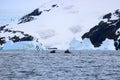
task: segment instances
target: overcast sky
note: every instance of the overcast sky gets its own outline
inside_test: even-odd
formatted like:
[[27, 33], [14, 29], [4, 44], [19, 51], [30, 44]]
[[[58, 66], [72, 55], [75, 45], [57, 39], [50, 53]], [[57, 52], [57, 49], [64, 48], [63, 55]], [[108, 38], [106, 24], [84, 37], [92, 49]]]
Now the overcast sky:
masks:
[[[9, 15], [11, 17], [15, 17], [22, 16], [29, 13], [30, 12], [37, 8], [44, 3], [45, 3], [49, 0], [0, 0], [0, 19], [3, 19], [4, 16], [4, 18], [7, 17], [8, 19]], [[100, 7], [104, 6], [104, 5], [109, 7], [110, 8], [114, 7], [115, 9], [119, 9], [120, 7], [120, 0], [80, 0], [82, 5], [82, 3], [88, 4], [87, 5], [87, 7], [94, 5], [93, 4], [97, 6], [98, 4]], [[99, 1], [100, 2], [104, 4], [103, 5], [99, 5]], [[86, 7], [85, 5], [82, 7]], [[91, 4], [92, 2], [92, 5]]]
[[46, 2], [48, 0], [0, 0], [0, 16], [5, 15], [16, 15], [14, 14], [18, 15], [22, 15], [32, 11], [33, 10], [40, 6], [41, 4]]
[[[16, 13], [16, 11], [21, 12], [22, 11], [23, 12], [27, 12], [32, 10], [40, 6], [41, 4], [46, 2], [47, 1], [49, 0], [0, 0], [0, 13], [2, 13], [11, 12], [11, 13], [15, 11]], [[106, 5], [111, 5], [112, 7], [114, 3], [114, 5], [118, 4], [116, 5], [120, 4], [120, 0], [110, 0], [112, 1], [108, 0], [101, 0], [103, 1], [100, 1], [104, 3], [105, 1]], [[82, 3], [82, 1], [86, 1], [86, 3], [90, 1], [92, 2], [95, 1], [95, 2], [100, 0], [80, 0]], [[113, 3], [110, 3], [111, 2]]]
[[36, 7], [39, 5], [41, 4], [39, 3], [43, 0], [0, 0], [0, 9], [29, 9], [31, 7], [35, 8]]

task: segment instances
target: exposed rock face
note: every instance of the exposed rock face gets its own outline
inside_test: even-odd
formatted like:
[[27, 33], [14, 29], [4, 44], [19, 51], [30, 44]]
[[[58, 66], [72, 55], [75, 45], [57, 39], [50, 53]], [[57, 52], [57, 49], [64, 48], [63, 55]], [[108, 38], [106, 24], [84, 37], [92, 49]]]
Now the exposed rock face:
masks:
[[[2, 45], [6, 43], [5, 36], [4, 38], [1, 34], [0, 39], [0, 45]], [[0, 33], [4, 32], [6, 27], [7, 26], [8, 26], [8, 24], [6, 25], [1, 26], [0, 29]]]
[[20, 38], [19, 37], [19, 36], [14, 35], [16, 36], [12, 37], [8, 38], [14, 42], [25, 41], [32, 41], [33, 39], [33, 37], [32, 36], [27, 34], [27, 36], [25, 35], [24, 37]]
[[[10, 40], [14, 42], [25, 41], [31, 41], [35, 38], [34, 37], [30, 35], [25, 33], [22, 31], [13, 30], [8, 28], [7, 29], [8, 23], [7, 25], [1, 26], [0, 29], [0, 35], [1, 33], [0, 40], [0, 45], [2, 45], [6, 43], [6, 39], [7, 40]], [[3, 36], [2, 34], [6, 34], [6, 33], [8, 34]], [[11, 34], [12, 36], [10, 36]], [[19, 35], [18, 36], [18, 34], [19, 34]], [[14, 35], [15, 36], [13, 36], [13, 35]], [[20, 37], [20, 35], [21, 35], [21, 36]], [[7, 39], [7, 38], [8, 38], [9, 39]]]
[[53, 4], [52, 7], [59, 7], [57, 4]]
[[24, 16], [20, 19], [18, 24], [24, 23], [27, 22], [34, 20], [34, 17], [32, 16], [38, 16], [43, 13], [42, 12], [41, 10], [40, 12], [38, 8], [36, 9], [32, 12]]
[[6, 37], [0, 37], [0, 45], [4, 45], [2, 44], [6, 43], [5, 38]]
[[[87, 38], [89, 38], [91, 42], [94, 46], [94, 47], [98, 47], [101, 46], [102, 42], [107, 39], [110, 39], [114, 41], [114, 45], [116, 49], [116, 50], [120, 50], [120, 37], [119, 39], [120, 35], [120, 30], [119, 32], [120, 24], [120, 11], [118, 10], [117, 10], [113, 13], [109, 13], [104, 16], [103, 15], [103, 20], [99, 22], [99, 24], [90, 29], [90, 31], [86, 33], [82, 36], [82, 39]], [[104, 20], [107, 19], [107, 21]]]
[[24, 23], [32, 21], [36, 19], [35, 16], [39, 16], [43, 13], [45, 12], [49, 12], [53, 9], [52, 8], [55, 8], [60, 7], [56, 4], [53, 4], [51, 7], [51, 8], [45, 9], [41, 11], [39, 11], [39, 8], [36, 9], [32, 12], [24, 16], [18, 20], [18, 24]]

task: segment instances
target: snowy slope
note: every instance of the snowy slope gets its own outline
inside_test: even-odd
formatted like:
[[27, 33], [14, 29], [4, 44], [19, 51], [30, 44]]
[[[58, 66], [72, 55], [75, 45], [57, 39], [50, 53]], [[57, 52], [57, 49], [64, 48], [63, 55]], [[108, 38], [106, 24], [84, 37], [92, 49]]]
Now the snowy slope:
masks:
[[[96, 25], [101, 19], [101, 17], [107, 13], [112, 12], [113, 12], [120, 7], [119, 2], [119, 0], [103, 0], [105, 1], [92, 0], [88, 1], [88, 0], [50, 0], [46, 0], [46, 2], [44, 2], [37, 8], [29, 13], [25, 15], [20, 19], [14, 23], [13, 23], [6, 27], [16, 30], [19, 30], [31, 35], [35, 38], [39, 39], [40, 42], [47, 48], [53, 47], [57, 47], [59, 49], [67, 49], [71, 46], [69, 45], [73, 38], [76, 38], [78, 41], [83, 42], [81, 38], [82, 35], [88, 31], [89, 31], [89, 29]], [[88, 42], [85, 41], [86, 42], [79, 45], [81, 46], [83, 45], [86, 46]], [[107, 47], [110, 47], [110, 45], [107, 45]], [[110, 48], [108, 49], [112, 49], [112, 50], [114, 49]], [[84, 48], [81, 49], [85, 49], [85, 46]], [[8, 34], [4, 35], [7, 36], [7, 35]], [[111, 45], [114, 46], [114, 44]], [[90, 47], [89, 49], [91, 49]]]

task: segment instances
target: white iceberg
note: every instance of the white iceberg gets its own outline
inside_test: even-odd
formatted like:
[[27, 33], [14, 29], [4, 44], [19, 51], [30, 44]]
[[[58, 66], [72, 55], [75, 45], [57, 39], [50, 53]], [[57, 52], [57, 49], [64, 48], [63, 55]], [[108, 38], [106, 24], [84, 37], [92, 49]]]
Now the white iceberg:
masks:
[[7, 41], [4, 45], [2, 50], [37, 50], [35, 49], [39, 50], [37, 49], [41, 50], [45, 49], [43, 45], [42, 44], [35, 41], [27, 41], [15, 42], [15, 43], [11, 41]]

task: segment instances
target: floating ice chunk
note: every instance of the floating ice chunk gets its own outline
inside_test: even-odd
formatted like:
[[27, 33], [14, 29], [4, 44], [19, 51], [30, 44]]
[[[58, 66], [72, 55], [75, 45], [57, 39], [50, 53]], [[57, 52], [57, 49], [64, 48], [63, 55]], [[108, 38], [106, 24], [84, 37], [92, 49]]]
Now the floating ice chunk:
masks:
[[12, 41], [8, 41], [4, 44], [3, 49], [4, 50], [36, 50], [36, 48], [43, 49], [45, 49], [42, 44], [35, 41], [25, 41], [17, 42], [13, 43]]

